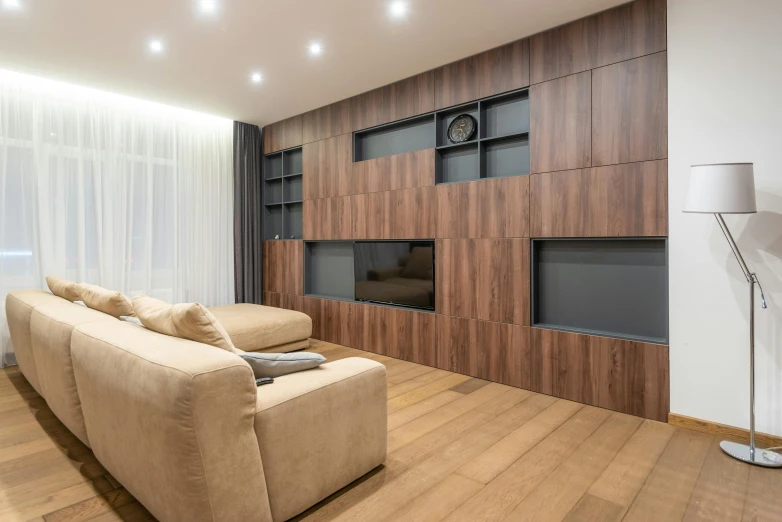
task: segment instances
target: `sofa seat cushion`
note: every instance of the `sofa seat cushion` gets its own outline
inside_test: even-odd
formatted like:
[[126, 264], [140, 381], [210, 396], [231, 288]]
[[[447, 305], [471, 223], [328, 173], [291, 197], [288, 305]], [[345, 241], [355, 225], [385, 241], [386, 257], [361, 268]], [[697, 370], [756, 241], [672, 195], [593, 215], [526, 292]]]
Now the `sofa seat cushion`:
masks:
[[209, 309], [228, 333], [235, 347], [241, 350], [248, 351], [266, 350], [280, 345], [284, 345], [308, 339], [312, 333], [312, 321], [310, 317], [301, 312], [253, 304], [242, 303], [230, 305], [210, 307]]
[[67, 300], [41, 290], [17, 290], [9, 293], [6, 297], [6, 315], [9, 327], [10, 335], [18, 365], [24, 376], [40, 396], [45, 396], [39, 382], [37, 367], [31, 337], [30, 323], [32, 311], [38, 306], [55, 303], [68, 304]]
[[324, 364], [318, 368], [277, 378], [274, 383], [259, 388], [256, 403], [255, 427], [264, 467], [273, 520], [279, 522], [289, 519], [352, 482], [384, 462], [387, 448], [386, 370], [382, 364], [363, 358], [347, 358]]
[[397, 284], [387, 281], [361, 281], [356, 283], [355, 288], [355, 297], [359, 299], [388, 302], [393, 303], [403, 303], [407, 305], [425, 307], [431, 306], [432, 301], [428, 291], [414, 286]]

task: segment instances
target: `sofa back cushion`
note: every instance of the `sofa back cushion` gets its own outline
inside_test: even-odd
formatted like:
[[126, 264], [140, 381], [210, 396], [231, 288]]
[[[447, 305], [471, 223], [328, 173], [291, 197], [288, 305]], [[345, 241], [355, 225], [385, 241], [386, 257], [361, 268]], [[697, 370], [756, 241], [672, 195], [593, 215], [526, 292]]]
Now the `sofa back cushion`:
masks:
[[86, 306], [117, 318], [124, 316], [134, 316], [133, 306], [129, 298], [120, 292], [109, 290], [99, 286], [85, 283], [78, 284], [80, 296]]
[[78, 284], [60, 277], [52, 275], [46, 277], [47, 286], [54, 295], [72, 302], [81, 300], [80, 292]]
[[261, 457], [253, 427], [257, 390], [251, 368], [236, 355], [201, 344], [159, 334], [123, 321], [113, 323], [97, 322], [78, 326], [72, 336], [72, 360], [87, 431], [94, 453], [107, 470], [159, 520], [188, 521], [248, 520], [270, 522], [271, 517]]
[[231, 352], [237, 352], [230, 337], [221, 324], [207, 308], [198, 303], [184, 303], [172, 305], [151, 297], [141, 295], [134, 297], [132, 303], [137, 316], [145, 327], [156, 332], [171, 336], [190, 340], [209, 345]]
[[85, 444], [90, 447], [87, 435], [73, 371], [71, 356], [71, 338], [73, 330], [76, 326], [92, 322], [104, 322], [119, 323], [116, 319], [108, 315], [86, 307], [61, 300], [57, 303], [40, 305], [33, 310], [30, 321], [31, 341], [35, 351], [39, 382], [48, 405], [61, 422]]

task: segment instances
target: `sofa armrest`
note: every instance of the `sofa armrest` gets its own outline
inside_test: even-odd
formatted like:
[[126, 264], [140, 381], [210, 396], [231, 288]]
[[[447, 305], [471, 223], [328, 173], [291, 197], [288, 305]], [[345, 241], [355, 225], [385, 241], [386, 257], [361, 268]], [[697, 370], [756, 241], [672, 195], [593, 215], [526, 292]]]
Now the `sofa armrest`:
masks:
[[374, 269], [368, 271], [367, 276], [368, 280], [373, 281], [384, 281], [388, 279], [395, 278], [400, 276], [403, 269], [403, 267], [392, 267], [394, 268]]
[[274, 383], [259, 387], [256, 407], [255, 428], [262, 457], [273, 520], [286, 520], [300, 513], [385, 462], [387, 444], [386, 371], [382, 364], [363, 358], [347, 358], [323, 365], [319, 368], [287, 375], [276, 379]]

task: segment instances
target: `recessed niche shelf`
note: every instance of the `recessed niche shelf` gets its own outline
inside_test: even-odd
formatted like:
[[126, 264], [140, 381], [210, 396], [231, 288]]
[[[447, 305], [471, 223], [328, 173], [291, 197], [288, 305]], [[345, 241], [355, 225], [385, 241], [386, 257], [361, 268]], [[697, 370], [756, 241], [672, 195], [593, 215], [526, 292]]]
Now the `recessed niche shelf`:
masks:
[[[455, 118], [466, 113], [475, 119], [476, 127], [480, 127], [479, 102], [475, 102], [447, 109], [436, 113], [437, 129], [436, 143], [438, 148], [446, 146], [454, 146], [448, 139], [447, 134], [448, 128]], [[474, 136], [467, 142], [476, 141], [481, 132], [477, 128]]]
[[263, 239], [300, 239], [302, 235], [302, 224], [303, 220], [302, 211], [302, 147], [296, 147], [264, 156], [263, 163], [263, 170], [264, 184], [263, 189], [265, 206]]
[[533, 239], [532, 244], [532, 326], [663, 344], [668, 342], [668, 304], [667, 247], [665, 238], [636, 238], [586, 239]]
[[421, 116], [395, 122], [354, 133], [354, 158], [355, 162], [431, 148], [435, 147], [434, 131], [435, 123], [434, 114]]
[[435, 159], [436, 179], [436, 183], [445, 183], [467, 181], [477, 179], [476, 174], [480, 172], [480, 148], [478, 142], [468, 142], [466, 143], [444, 147], [437, 150]]

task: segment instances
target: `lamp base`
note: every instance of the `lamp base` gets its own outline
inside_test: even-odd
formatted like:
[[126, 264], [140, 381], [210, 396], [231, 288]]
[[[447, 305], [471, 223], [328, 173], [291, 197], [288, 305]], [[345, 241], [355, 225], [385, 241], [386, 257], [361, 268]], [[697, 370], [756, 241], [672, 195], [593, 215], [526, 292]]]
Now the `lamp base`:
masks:
[[730, 441], [721, 441], [720, 446], [725, 453], [734, 458], [750, 464], [770, 468], [782, 468], [782, 458], [779, 454], [756, 447], [753, 455], [750, 454], [750, 446]]

